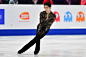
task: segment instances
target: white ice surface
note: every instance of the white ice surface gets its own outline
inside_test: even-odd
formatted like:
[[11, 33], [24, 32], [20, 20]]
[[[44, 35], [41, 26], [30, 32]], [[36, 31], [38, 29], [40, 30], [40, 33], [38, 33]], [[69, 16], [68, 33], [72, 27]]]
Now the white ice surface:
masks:
[[[41, 40], [40, 45], [40, 51], [37, 57], [86, 57], [86, 35], [56, 35], [50, 36], [52, 35], [48, 35], [44, 36]], [[20, 49], [27, 43], [32, 39], [36, 36], [35, 35], [33, 36], [0, 36], [0, 57], [36, 57], [33, 52], [34, 52], [35, 48], [35, 43], [33, 46], [23, 53], [19, 55], [18, 53], [17, 55], [17, 51]]]

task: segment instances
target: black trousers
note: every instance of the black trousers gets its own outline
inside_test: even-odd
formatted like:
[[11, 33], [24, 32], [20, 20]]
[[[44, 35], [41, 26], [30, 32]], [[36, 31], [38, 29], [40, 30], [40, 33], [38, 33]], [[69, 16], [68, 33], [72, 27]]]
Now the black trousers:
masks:
[[[43, 33], [43, 32], [45, 28], [46, 27], [43, 27], [38, 35], [38, 33], [35, 34], [37, 35], [29, 42], [20, 50], [19, 49], [18, 53], [23, 53], [24, 52], [36, 43], [36, 45], [35, 49], [34, 54], [37, 54], [40, 50], [40, 39], [41, 39], [47, 34], [49, 30], [48, 30]], [[35, 31], [37, 32], [37, 30]]]

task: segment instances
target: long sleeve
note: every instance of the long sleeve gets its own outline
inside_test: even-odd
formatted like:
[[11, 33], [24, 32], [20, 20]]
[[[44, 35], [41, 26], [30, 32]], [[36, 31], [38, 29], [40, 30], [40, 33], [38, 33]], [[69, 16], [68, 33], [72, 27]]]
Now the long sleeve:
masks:
[[50, 29], [50, 27], [53, 23], [56, 17], [55, 13], [51, 18], [52, 19], [48, 19], [47, 21], [48, 23], [45, 30], [43, 31], [48, 31], [46, 30]]
[[41, 11], [40, 15], [40, 19], [39, 17], [40, 24], [42, 24], [43, 16]]
[[42, 11], [39, 16], [40, 16], [39, 21], [40, 22], [37, 27], [37, 31], [40, 31], [42, 27], [42, 22], [45, 22], [43, 20], [43, 16]]

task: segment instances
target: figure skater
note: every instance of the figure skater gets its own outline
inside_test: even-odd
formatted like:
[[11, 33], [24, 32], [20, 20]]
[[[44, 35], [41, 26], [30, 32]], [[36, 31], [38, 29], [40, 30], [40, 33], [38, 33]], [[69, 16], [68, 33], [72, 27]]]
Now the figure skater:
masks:
[[34, 55], [38, 54], [40, 50], [40, 39], [42, 39], [48, 32], [50, 28], [50, 27], [54, 21], [56, 17], [56, 15], [50, 10], [51, 8], [51, 3], [50, 2], [46, 2], [44, 5], [44, 7], [45, 11], [40, 12], [40, 23], [37, 25], [36, 36], [28, 43], [21, 49], [18, 51], [18, 54], [20, 54], [24, 52], [36, 43], [35, 52], [34, 50]]

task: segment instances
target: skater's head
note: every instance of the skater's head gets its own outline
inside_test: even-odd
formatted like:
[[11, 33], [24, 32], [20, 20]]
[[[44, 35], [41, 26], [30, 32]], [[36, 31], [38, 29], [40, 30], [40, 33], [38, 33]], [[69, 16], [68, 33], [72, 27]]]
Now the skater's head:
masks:
[[51, 3], [50, 2], [46, 2], [45, 4], [44, 2], [44, 8], [46, 12], [49, 11], [50, 11], [51, 7]]

